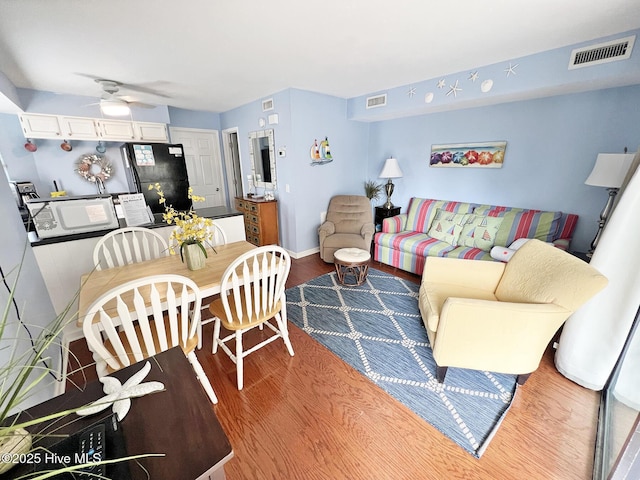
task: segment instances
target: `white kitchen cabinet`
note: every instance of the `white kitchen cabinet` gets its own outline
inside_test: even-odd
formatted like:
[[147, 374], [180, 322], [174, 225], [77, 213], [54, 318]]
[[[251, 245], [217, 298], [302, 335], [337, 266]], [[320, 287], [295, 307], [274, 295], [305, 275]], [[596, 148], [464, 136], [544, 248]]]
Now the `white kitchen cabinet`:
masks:
[[26, 139], [27, 138], [40, 138], [44, 139], [51, 138], [61, 138], [61, 130], [59, 121], [57, 116], [50, 115], [30, 114], [19, 114], [19, 119]]
[[59, 117], [59, 121], [63, 135], [66, 139], [75, 140], [94, 140], [100, 137], [97, 127], [96, 122], [93, 118], [79, 117], [71, 117], [64, 116]]
[[130, 141], [135, 140], [135, 134], [132, 122], [128, 121], [103, 119], [98, 121], [98, 127], [100, 135], [100, 139], [107, 141]]
[[147, 142], [168, 142], [168, 134], [166, 125], [157, 123], [141, 122], [134, 122], [134, 129], [136, 140]]
[[25, 113], [18, 116], [26, 138], [41, 139], [94, 140], [126, 142], [136, 141], [164, 143], [168, 142], [168, 132], [166, 124], [149, 122], [136, 122], [124, 120], [99, 119], [95, 118]]

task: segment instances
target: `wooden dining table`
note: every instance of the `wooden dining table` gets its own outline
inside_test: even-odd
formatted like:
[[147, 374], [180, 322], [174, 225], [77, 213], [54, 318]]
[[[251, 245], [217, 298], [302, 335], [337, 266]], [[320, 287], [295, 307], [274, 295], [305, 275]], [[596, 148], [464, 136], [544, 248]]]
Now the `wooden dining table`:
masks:
[[240, 241], [217, 246], [214, 251], [208, 247], [205, 268], [193, 271], [188, 269], [185, 263], [181, 262], [180, 255], [170, 255], [165, 257], [108, 269], [92, 271], [82, 276], [79, 297], [79, 305], [78, 326], [82, 326], [83, 319], [91, 306], [100, 296], [113, 288], [130, 281], [154, 275], [169, 274], [181, 275], [191, 279], [197, 284], [202, 293], [203, 298], [220, 293], [221, 277], [228, 266], [241, 255], [258, 247], [246, 241]]

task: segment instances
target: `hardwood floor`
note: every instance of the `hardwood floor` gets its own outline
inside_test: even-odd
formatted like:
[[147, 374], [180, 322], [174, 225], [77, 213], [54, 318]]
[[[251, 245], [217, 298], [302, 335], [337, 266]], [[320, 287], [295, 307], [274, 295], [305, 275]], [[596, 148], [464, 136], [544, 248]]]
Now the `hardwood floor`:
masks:
[[[198, 356], [219, 398], [219, 403], [213, 407], [233, 447], [235, 456], [224, 468], [228, 480], [253, 479], [355, 480], [392, 479], [499, 479], [582, 480], [591, 478], [599, 399], [599, 393], [579, 387], [558, 373], [553, 364], [553, 350], [547, 351], [539, 368], [519, 391], [499, 430], [481, 459], [472, 456], [293, 325], [288, 324], [296, 356], [290, 357], [281, 341], [274, 342], [252, 354], [245, 361], [244, 390], [237, 391], [235, 367], [223, 352], [211, 356], [212, 323], [205, 327], [203, 347]], [[289, 280], [289, 288], [333, 269], [333, 265], [325, 264], [317, 254], [294, 261]], [[416, 276], [375, 262], [373, 267], [419, 282]], [[71, 346], [83, 363], [87, 362], [86, 344], [80, 340]]]

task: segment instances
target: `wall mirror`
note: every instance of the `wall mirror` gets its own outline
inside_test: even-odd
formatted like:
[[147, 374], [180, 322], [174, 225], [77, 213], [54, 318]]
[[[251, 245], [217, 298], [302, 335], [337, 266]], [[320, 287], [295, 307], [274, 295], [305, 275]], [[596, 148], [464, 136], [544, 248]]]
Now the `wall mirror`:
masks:
[[249, 149], [253, 179], [253, 183], [256, 187], [268, 190], [276, 190], [276, 173], [275, 156], [274, 135], [273, 128], [249, 133]]

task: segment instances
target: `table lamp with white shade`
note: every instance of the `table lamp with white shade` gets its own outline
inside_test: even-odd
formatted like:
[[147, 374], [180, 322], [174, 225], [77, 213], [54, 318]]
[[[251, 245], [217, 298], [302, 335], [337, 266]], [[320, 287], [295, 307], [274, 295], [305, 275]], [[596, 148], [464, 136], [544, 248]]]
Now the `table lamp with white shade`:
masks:
[[604, 154], [598, 154], [595, 165], [588, 178], [586, 179], [585, 184], [593, 186], [606, 187], [608, 191], [609, 195], [607, 202], [600, 215], [599, 222], [599, 228], [592, 242], [588, 255], [592, 255], [597, 245], [608, 218], [612, 211], [616, 196], [622, 184], [634, 158], [634, 154], [616, 154], [606, 153]]
[[381, 172], [378, 178], [386, 178], [389, 180], [385, 185], [385, 190], [387, 197], [387, 201], [382, 207], [386, 209], [390, 209], [394, 207], [390, 200], [392, 194], [394, 190], [394, 185], [391, 178], [401, 178], [403, 175], [396, 158], [391, 157], [391, 158], [386, 159], [385, 163]]

